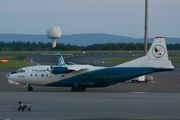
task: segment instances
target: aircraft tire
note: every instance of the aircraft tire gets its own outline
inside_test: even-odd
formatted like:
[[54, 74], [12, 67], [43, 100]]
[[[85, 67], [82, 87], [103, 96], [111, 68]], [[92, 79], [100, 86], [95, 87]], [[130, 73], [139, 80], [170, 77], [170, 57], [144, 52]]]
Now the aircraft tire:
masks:
[[78, 87], [74, 86], [71, 88], [71, 91], [76, 92], [74, 91], [78, 91], [81, 92], [86, 90], [86, 88], [81, 86]]
[[79, 86], [81, 87], [78, 87], [78, 90], [79, 92], [83, 91], [83, 87]]
[[79, 92], [84, 91], [87, 89], [84, 87], [80, 87], [82, 86], [78, 87], [78, 91], [81, 91]]
[[78, 88], [75, 86], [74, 85], [71, 89], [71, 91], [74, 91], [72, 92], [77, 91], [78, 91]]
[[33, 87], [29, 86], [28, 89], [28, 91], [32, 91], [33, 89]]

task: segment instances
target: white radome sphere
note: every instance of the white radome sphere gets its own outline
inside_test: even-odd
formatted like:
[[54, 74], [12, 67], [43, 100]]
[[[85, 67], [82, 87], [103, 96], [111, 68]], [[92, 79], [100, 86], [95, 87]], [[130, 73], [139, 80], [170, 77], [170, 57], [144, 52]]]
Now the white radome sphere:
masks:
[[47, 30], [47, 34], [48, 38], [60, 38], [62, 33], [60, 28], [57, 26], [53, 26], [51, 27]]

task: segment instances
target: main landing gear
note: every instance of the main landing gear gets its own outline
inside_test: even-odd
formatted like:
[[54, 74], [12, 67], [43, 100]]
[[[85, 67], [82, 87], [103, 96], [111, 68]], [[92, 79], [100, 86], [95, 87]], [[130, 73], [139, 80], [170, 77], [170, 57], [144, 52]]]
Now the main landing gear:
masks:
[[27, 89], [28, 91], [32, 91], [33, 90], [33, 86], [32, 88], [28, 83], [27, 85]]
[[71, 91], [75, 92], [73, 91], [79, 91], [79, 92], [87, 90], [86, 89], [86, 87], [78, 86], [80, 87], [73, 86], [71, 89]]

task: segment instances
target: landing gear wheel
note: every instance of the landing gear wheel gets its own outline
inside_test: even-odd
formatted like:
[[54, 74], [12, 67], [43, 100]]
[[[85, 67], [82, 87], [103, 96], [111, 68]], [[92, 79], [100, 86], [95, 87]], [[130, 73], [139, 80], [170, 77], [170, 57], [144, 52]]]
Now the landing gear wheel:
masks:
[[29, 86], [28, 89], [28, 91], [32, 91], [33, 89], [33, 87]]
[[84, 91], [87, 89], [84, 87], [80, 87], [82, 86], [78, 87], [78, 91], [81, 91], [79, 92]]
[[79, 91], [79, 92], [87, 90], [86, 89], [86, 87], [78, 86], [80, 87], [73, 86], [71, 89], [71, 91], [75, 92], [73, 91]]
[[79, 89], [75, 86], [74, 85], [71, 89], [72, 92], [73, 90], [73, 92], [78, 90]]

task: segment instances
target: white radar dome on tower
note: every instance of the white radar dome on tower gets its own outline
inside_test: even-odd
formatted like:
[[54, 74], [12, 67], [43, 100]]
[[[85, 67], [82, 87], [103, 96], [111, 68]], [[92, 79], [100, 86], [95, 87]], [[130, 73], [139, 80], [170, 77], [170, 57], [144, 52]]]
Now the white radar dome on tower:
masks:
[[60, 38], [62, 33], [60, 28], [57, 26], [54, 26], [50, 27], [47, 31], [47, 37], [52, 39], [52, 48], [56, 47], [56, 39]]

